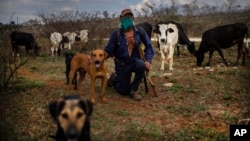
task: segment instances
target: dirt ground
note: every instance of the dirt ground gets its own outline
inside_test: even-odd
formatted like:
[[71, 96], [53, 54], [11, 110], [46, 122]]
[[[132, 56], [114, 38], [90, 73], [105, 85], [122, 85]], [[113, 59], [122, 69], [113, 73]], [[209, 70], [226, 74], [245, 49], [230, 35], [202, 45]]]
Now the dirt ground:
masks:
[[[159, 71], [160, 59], [158, 53], [154, 59], [153, 68], [150, 73], [150, 77], [156, 86], [158, 97], [154, 97], [152, 88], [148, 83], [149, 93], [145, 95], [145, 91], [143, 83], [141, 84], [140, 93], [143, 97], [142, 101], [134, 101], [128, 96], [122, 96], [117, 93], [111, 88], [107, 87], [108, 104], [101, 103], [100, 92], [100, 83], [98, 82], [96, 87], [97, 103], [94, 107], [94, 111], [91, 120], [91, 134], [93, 140], [138, 140], [142, 141], [167, 140], [229, 140], [229, 124], [236, 124], [241, 119], [249, 118], [250, 102], [249, 103], [250, 77], [250, 59], [248, 58], [246, 66], [239, 65], [236, 67], [231, 66], [225, 67], [222, 63], [221, 58], [217, 55], [213, 56], [212, 68], [200, 67], [195, 66], [195, 58], [188, 54], [186, 50], [182, 50], [182, 56], [178, 57], [175, 55], [173, 72], [168, 72], [168, 65], [165, 66], [166, 70], [163, 72]], [[32, 60], [18, 71], [18, 79], [16, 83], [24, 85], [27, 80], [32, 87], [26, 86], [14, 87], [8, 92], [0, 97], [1, 103], [0, 108], [3, 121], [1, 125], [0, 137], [6, 135], [3, 139], [8, 140], [50, 140], [48, 136], [54, 134], [56, 130], [56, 126], [49, 115], [47, 107], [49, 102], [57, 99], [65, 95], [66, 86], [64, 57], [60, 57], [56, 61], [48, 57], [41, 57]], [[81, 97], [89, 98], [89, 78], [87, 77], [82, 85], [82, 89], [84, 93]], [[233, 63], [236, 57], [228, 52], [225, 56], [228, 61]], [[112, 60], [108, 59], [109, 73], [111, 73], [113, 68]], [[170, 82], [174, 86], [167, 86]], [[3, 129], [8, 129], [8, 132]]]

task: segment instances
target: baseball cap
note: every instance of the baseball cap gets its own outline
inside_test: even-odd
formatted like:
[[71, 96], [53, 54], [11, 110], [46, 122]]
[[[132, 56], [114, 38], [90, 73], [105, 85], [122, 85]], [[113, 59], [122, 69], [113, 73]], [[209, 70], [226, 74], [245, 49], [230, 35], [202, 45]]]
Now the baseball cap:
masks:
[[121, 17], [122, 17], [126, 15], [127, 14], [132, 14], [130, 15], [134, 16], [131, 10], [132, 9], [123, 9], [121, 12], [120, 18]]

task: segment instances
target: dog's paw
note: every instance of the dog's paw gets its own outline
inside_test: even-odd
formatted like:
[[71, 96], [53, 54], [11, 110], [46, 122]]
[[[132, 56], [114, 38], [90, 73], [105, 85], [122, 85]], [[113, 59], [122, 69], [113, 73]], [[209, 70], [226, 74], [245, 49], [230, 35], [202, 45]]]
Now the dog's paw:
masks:
[[95, 106], [97, 103], [95, 99], [91, 99], [91, 101]]
[[102, 102], [106, 104], [107, 102], [108, 104], [108, 99], [106, 98], [102, 98]]

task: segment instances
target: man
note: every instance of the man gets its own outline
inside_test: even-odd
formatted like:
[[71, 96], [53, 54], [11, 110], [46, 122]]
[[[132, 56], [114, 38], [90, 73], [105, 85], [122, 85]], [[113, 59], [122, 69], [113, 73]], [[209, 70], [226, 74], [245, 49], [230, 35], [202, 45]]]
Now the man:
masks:
[[[141, 100], [142, 96], [138, 94], [139, 85], [143, 78], [145, 70], [151, 68], [152, 59], [154, 55], [153, 47], [150, 39], [142, 28], [134, 25], [134, 15], [130, 9], [125, 9], [121, 11], [120, 20], [120, 28], [112, 32], [107, 45], [104, 50], [106, 51], [109, 57], [114, 57], [115, 69], [115, 73], [113, 73], [108, 81], [108, 86], [114, 86], [117, 92], [123, 95], [130, 95], [133, 99], [137, 101]], [[139, 49], [142, 42], [145, 47], [144, 53], [145, 61], [143, 61], [140, 55]], [[135, 76], [131, 83], [131, 77], [133, 72], [135, 73]]]

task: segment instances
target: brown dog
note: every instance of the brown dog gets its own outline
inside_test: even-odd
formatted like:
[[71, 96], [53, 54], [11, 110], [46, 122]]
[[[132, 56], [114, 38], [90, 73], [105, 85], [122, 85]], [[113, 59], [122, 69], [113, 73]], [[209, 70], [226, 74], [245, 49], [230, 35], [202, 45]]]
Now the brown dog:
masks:
[[107, 70], [105, 62], [106, 55], [105, 51], [104, 51], [100, 49], [96, 49], [98, 50], [94, 50], [91, 54], [91, 56], [87, 55], [88, 54], [79, 53], [74, 56], [71, 61], [71, 68], [69, 74], [69, 82], [67, 92], [68, 95], [70, 92], [73, 78], [77, 70], [78, 71], [79, 69], [80, 77], [77, 84], [77, 89], [80, 94], [82, 94], [81, 89], [79, 88], [87, 73], [90, 75], [91, 83], [90, 94], [90, 98], [91, 102], [95, 104], [96, 103], [95, 94], [95, 83], [97, 78], [100, 78], [101, 80], [102, 94], [102, 100], [105, 104], [107, 102], [106, 93], [106, 85], [107, 81], [106, 74]]

